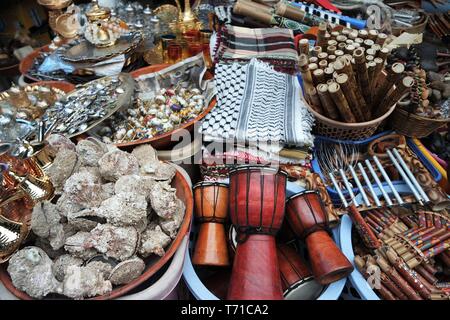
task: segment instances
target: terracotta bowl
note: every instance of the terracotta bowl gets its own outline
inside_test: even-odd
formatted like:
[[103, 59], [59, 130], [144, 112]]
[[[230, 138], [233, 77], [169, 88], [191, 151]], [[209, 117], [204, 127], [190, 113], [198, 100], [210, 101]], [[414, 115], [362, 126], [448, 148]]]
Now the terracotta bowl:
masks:
[[[150, 144], [156, 149], [161, 150], [165, 150], [169, 149], [179, 141], [171, 141], [171, 136], [175, 134], [181, 130], [187, 130], [192, 133], [195, 123], [203, 119], [212, 109], [216, 105], [216, 101], [217, 100], [213, 99], [205, 110], [194, 119], [188, 122], [183, 123], [182, 125], [171, 131], [151, 138], [122, 143], [115, 143], [116, 146], [122, 149], [132, 149], [134, 146], [142, 144]], [[136, 78], [142, 75], [151, 73], [159, 71], [169, 66], [169, 64], [160, 64], [142, 68], [134, 71], [129, 74], [135, 78]]]
[[40, 80], [29, 75], [28, 72], [31, 68], [33, 64], [35, 59], [39, 56], [40, 52], [46, 52], [50, 51], [49, 48], [49, 44], [44, 46], [36, 49], [29, 54], [20, 62], [19, 69], [22, 75], [28, 79], [34, 81], [40, 81]]
[[[191, 189], [188, 182], [178, 170], [172, 182], [172, 187], [177, 189], [176, 195], [184, 202], [186, 209], [184, 219], [176, 237], [166, 251], [165, 255], [162, 257], [150, 257], [144, 260], [146, 263], [146, 268], [143, 274], [131, 282], [125, 285], [115, 287], [110, 294], [95, 297], [91, 300], [104, 300], [117, 298], [122, 296], [143, 283], [151, 277], [157, 272], [169, 261], [180, 246], [185, 236], [189, 233], [193, 212], [193, 197]], [[20, 299], [27, 300], [32, 300], [33, 298], [21, 291], [15, 288], [7, 271], [7, 263], [0, 265], [0, 280], [7, 289], [13, 294]]]

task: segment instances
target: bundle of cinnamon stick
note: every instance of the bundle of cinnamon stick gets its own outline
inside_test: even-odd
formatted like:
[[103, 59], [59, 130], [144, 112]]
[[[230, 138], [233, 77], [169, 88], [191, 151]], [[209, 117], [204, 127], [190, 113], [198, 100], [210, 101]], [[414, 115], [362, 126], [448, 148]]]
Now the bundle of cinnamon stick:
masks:
[[351, 123], [365, 122], [378, 118], [387, 112], [409, 89], [414, 83], [414, 78], [404, 75], [405, 66], [400, 63], [395, 63], [389, 68], [385, 69], [385, 63], [390, 50], [383, 46], [388, 36], [375, 30], [355, 30], [350, 28], [329, 32], [327, 23], [321, 23], [318, 30], [316, 46], [310, 49], [307, 39], [299, 41], [299, 67], [303, 80], [305, 96], [308, 102], [315, 111], [330, 119]]

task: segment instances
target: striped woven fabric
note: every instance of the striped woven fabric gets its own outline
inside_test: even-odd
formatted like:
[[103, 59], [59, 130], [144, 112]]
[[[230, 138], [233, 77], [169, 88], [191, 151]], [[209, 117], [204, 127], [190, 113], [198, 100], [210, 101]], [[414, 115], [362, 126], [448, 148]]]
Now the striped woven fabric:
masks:
[[296, 72], [296, 67], [298, 59], [298, 54], [295, 48], [294, 39], [292, 30], [277, 28], [261, 28], [253, 29], [228, 25], [222, 28], [220, 36], [218, 37], [219, 41], [218, 48], [216, 52], [216, 61], [249, 60], [253, 58], [257, 58], [266, 62], [274, 66], [277, 71], [281, 71], [293, 74]]

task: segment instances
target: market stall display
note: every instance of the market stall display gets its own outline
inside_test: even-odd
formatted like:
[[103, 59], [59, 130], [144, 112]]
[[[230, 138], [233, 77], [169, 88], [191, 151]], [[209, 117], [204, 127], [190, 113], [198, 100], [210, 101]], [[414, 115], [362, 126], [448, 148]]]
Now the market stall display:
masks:
[[449, 127], [449, 51], [446, 45], [447, 14], [429, 10], [418, 1], [385, 2], [379, 1], [198, 0], [159, 5], [124, 0], [75, 2], [63, 0], [38, 0], [48, 11], [53, 41], [33, 52], [19, 66], [27, 80], [55, 80], [28, 84], [23, 81], [0, 94], [0, 276], [4, 289], [19, 299], [142, 299], [167, 297], [180, 279], [181, 263], [190, 298], [242, 300], [307, 300], [338, 299], [347, 281], [349, 292], [363, 299], [410, 300], [449, 300], [448, 277], [450, 268], [449, 177], [448, 131]]

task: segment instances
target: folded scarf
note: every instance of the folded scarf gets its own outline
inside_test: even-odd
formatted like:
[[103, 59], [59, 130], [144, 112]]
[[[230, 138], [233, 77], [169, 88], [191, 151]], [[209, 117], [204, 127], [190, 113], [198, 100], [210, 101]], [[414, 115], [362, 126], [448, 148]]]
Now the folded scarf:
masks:
[[200, 130], [206, 139], [219, 141], [223, 140], [234, 141], [242, 145], [263, 145], [268, 152], [278, 152], [286, 146], [303, 147], [311, 147], [313, 143], [313, 137], [311, 133], [313, 118], [307, 109], [301, 97], [300, 86], [296, 77], [276, 71], [269, 65], [256, 59], [252, 59], [248, 64], [235, 63], [231, 64], [219, 63], [216, 67], [215, 81], [217, 104], [211, 112], [205, 117]]
[[257, 28], [253, 29], [228, 25], [222, 28], [219, 33], [215, 59], [217, 64], [220, 61], [247, 61], [253, 58], [257, 58], [266, 62], [274, 66], [276, 70], [291, 74], [295, 74], [297, 69], [298, 54], [295, 48], [294, 39], [292, 30], [279, 28]]

